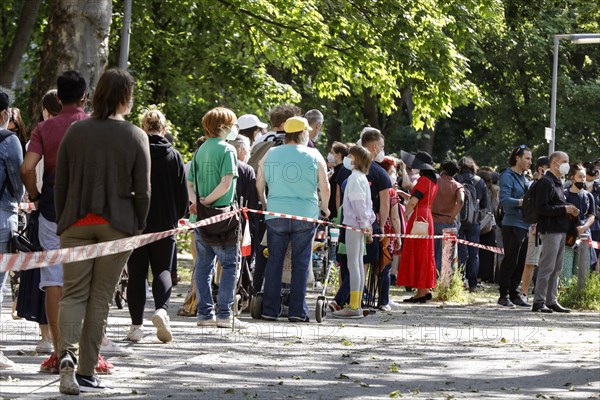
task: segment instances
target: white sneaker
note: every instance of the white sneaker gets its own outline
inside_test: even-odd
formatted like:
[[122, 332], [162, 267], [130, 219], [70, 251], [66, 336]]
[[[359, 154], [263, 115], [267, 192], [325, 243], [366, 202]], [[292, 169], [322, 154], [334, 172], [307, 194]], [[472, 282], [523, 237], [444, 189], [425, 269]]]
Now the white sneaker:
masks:
[[7, 369], [12, 369], [15, 367], [15, 363], [9, 359], [1, 352], [0, 353], [0, 370]]
[[197, 326], [202, 327], [214, 327], [216, 323], [215, 318], [214, 316], [212, 319], [204, 320], [197, 320]]
[[127, 335], [126, 339], [133, 342], [138, 342], [142, 339], [144, 335], [143, 326], [134, 326], [132, 325]]
[[229, 318], [220, 319], [216, 319], [216, 326], [219, 328], [232, 328], [232, 324], [234, 329], [239, 329], [243, 330], [248, 328], [248, 324], [239, 320], [239, 319], [230, 316]]
[[36, 345], [35, 350], [36, 352], [42, 354], [51, 354], [53, 351], [53, 346], [52, 341], [43, 339]]
[[104, 355], [119, 356], [130, 356], [133, 352], [132, 350], [124, 348], [116, 344], [116, 343], [109, 339], [104, 338], [100, 347], [100, 353]]
[[384, 305], [383, 305], [379, 307], [380, 310], [388, 312], [389, 311], [391, 311], [391, 306], [388, 304]]
[[398, 308], [402, 306], [398, 303], [392, 300], [390, 300], [388, 304], [389, 306], [393, 308]]
[[160, 309], [156, 310], [152, 318], [152, 324], [156, 327], [157, 331], [157, 335], [158, 339], [164, 343], [171, 342], [173, 338], [171, 329], [169, 325], [169, 317], [165, 309]]

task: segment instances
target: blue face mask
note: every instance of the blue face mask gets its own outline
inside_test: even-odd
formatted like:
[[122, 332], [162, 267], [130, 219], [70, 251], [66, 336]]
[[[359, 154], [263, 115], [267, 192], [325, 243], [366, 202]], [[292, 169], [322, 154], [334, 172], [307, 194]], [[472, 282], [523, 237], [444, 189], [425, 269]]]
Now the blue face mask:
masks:
[[349, 170], [353, 170], [354, 168], [354, 164], [353, 166], [352, 160], [347, 157], [344, 157], [343, 162], [344, 167]]

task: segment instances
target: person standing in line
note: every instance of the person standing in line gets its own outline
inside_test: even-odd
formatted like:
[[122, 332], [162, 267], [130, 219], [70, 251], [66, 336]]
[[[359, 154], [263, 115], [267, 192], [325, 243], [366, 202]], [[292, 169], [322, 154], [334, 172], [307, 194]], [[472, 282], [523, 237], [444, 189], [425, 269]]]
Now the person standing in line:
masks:
[[335, 318], [363, 318], [363, 311], [361, 306], [365, 281], [365, 274], [363, 262], [363, 256], [365, 241], [365, 235], [372, 233], [372, 224], [376, 218], [373, 210], [369, 185], [366, 175], [371, 164], [371, 153], [361, 146], [354, 146], [349, 150], [349, 154], [343, 161], [345, 168], [352, 172], [346, 183], [343, 202], [343, 224], [351, 227], [360, 229], [360, 231], [346, 229], [346, 242], [350, 287], [350, 303], [342, 309], [332, 313]]
[[[330, 191], [327, 175], [326, 162], [317, 150], [307, 147], [310, 127], [307, 120], [301, 117], [291, 117], [284, 123], [285, 139], [284, 145], [272, 148], [260, 162], [257, 177], [257, 191], [263, 210], [300, 216], [312, 219], [319, 218], [319, 212], [327, 218], [329, 214], [328, 206]], [[280, 314], [283, 262], [288, 246], [291, 245], [291, 254], [292, 270], [290, 288], [288, 321], [293, 322], [309, 322], [308, 309], [306, 302], [306, 288], [314, 234], [316, 226], [314, 222], [266, 216], [269, 255], [265, 271], [264, 291], [261, 318], [268, 320], [277, 320]]]
[[[188, 185], [194, 191], [189, 200], [193, 203], [190, 210], [193, 215], [197, 209], [200, 216], [218, 209], [232, 209], [235, 204], [236, 186], [238, 175], [236, 149], [225, 141], [237, 138], [237, 119], [232, 110], [222, 107], [217, 107], [208, 111], [202, 118], [202, 124], [207, 139], [195, 153], [188, 178]], [[197, 256], [195, 266], [195, 277], [197, 300], [198, 326], [207, 327], [229, 328], [246, 329], [248, 325], [240, 321], [233, 315], [232, 308], [239, 270], [238, 269], [239, 246], [237, 234], [239, 227], [235, 227], [235, 232], [229, 231], [224, 239], [217, 237], [205, 227], [195, 228], [194, 236]], [[221, 262], [222, 271], [219, 286], [216, 311], [214, 305], [211, 288], [211, 282], [215, 267], [215, 257]]]
[[[402, 301], [406, 303], [425, 303], [433, 298], [430, 289], [436, 287], [436, 271], [433, 238], [420, 239], [406, 238], [402, 250], [402, 260], [398, 273], [398, 285], [417, 289], [416, 295]], [[401, 156], [405, 163], [414, 169], [418, 169], [420, 176], [411, 193], [411, 197], [406, 208], [406, 213], [409, 217], [406, 231], [410, 234], [416, 221], [420, 219], [426, 221], [428, 228], [427, 235], [433, 236], [434, 229], [431, 208], [437, 193], [439, 176], [433, 166], [433, 158], [426, 152], [420, 151], [415, 155], [401, 151]]]
[[503, 172], [500, 177], [500, 202], [504, 210], [504, 217], [502, 223], [502, 231], [504, 247], [504, 257], [500, 267], [498, 280], [500, 296], [497, 302], [500, 306], [513, 308], [517, 306], [529, 307], [529, 305], [520, 294], [518, 288], [522, 277], [528, 240], [527, 239], [529, 225], [523, 221], [522, 209], [523, 197], [529, 186], [529, 182], [524, 173], [530, 168], [532, 155], [528, 147], [521, 145], [512, 151], [509, 160], [510, 167]]
[[[38, 237], [41, 247], [45, 250], [60, 249], [60, 241], [57, 230], [54, 195], [55, 172], [59, 147], [66, 132], [73, 122], [89, 118], [82, 108], [87, 100], [87, 85], [85, 80], [77, 71], [67, 71], [57, 78], [57, 94], [62, 106], [60, 113], [56, 116], [39, 123], [32, 133], [21, 170], [21, 175], [30, 200], [40, 212]], [[54, 352], [40, 365], [40, 371], [54, 373], [58, 372], [58, 323], [59, 305], [63, 292], [63, 267], [61, 263], [40, 269], [40, 289], [45, 291], [45, 302], [46, 314], [53, 342]], [[38, 192], [36, 167], [43, 157], [44, 166], [42, 190]]]
[[[0, 176], [4, 177], [1, 184], [0, 191], [0, 253], [8, 253], [8, 245], [12, 232], [17, 230], [18, 220], [17, 216], [18, 206], [24, 193], [24, 187], [19, 172], [23, 159], [22, 148], [18, 137], [12, 132], [7, 130], [10, 117], [8, 109], [9, 103], [9, 96], [0, 90], [0, 156], [2, 160], [0, 163]], [[14, 368], [15, 364], [0, 351], [0, 370]], [[0, 272], [0, 313], [2, 302], [2, 292], [7, 274], [6, 272]]]
[[[464, 202], [464, 187], [453, 178], [459, 171], [458, 163], [448, 160], [441, 163], [441, 175], [438, 181], [438, 192], [432, 204], [432, 213], [434, 224], [434, 235], [442, 235], [445, 228], [457, 228], [458, 232], [457, 215], [459, 214]], [[442, 261], [442, 240], [435, 240], [434, 243], [436, 267], [437, 271], [441, 273]]]
[[[523, 272], [521, 280], [521, 296], [526, 303], [528, 299], [529, 287], [533, 280], [535, 270], [539, 264], [539, 262], [541, 251], [541, 245], [537, 232], [537, 224], [531, 224], [528, 231], [527, 246], [527, 250]], [[541, 179], [549, 168], [550, 164], [550, 159], [546, 156], [542, 156], [537, 159], [535, 166], [536, 173], [533, 178], [537, 180]]]
[[[484, 181], [477, 174], [478, 166], [471, 157], [465, 156], [460, 159], [458, 163], [461, 172], [454, 179], [463, 185], [463, 189], [465, 193], [465, 202], [463, 207], [473, 207], [475, 214], [475, 219], [470, 221], [461, 221], [461, 225], [459, 231], [459, 238], [475, 243], [480, 243], [480, 211], [486, 209], [488, 202], [487, 189]], [[459, 263], [465, 266], [465, 273], [468, 284], [468, 288], [470, 292], [476, 291], [478, 282], [477, 280], [479, 273], [479, 248], [476, 247], [459, 244], [458, 251]], [[469, 196], [468, 192], [474, 191], [476, 196]]]
[[[92, 118], [77, 122], [69, 127], [61, 143], [57, 158], [54, 191], [57, 227], [61, 248], [91, 245], [130, 237], [141, 233], [145, 228], [150, 202], [150, 153], [147, 133], [123, 119], [132, 109], [134, 81], [127, 71], [110, 68], [101, 75], [93, 97], [93, 110]], [[117, 253], [86, 260], [65, 263], [63, 268], [64, 290], [60, 305], [58, 320], [59, 325], [58, 350], [60, 357], [60, 392], [64, 394], [79, 394], [80, 390], [100, 390], [106, 387], [94, 373], [107, 321], [109, 306], [122, 271], [131, 251], [127, 245], [116, 249]], [[79, 348], [79, 357], [75, 356]]]
[[535, 295], [532, 310], [534, 312], [550, 313], [554, 312], [567, 313], [571, 311], [563, 307], [558, 303], [558, 284], [563, 265], [564, 250], [567, 232], [569, 231], [569, 216], [579, 217], [579, 209], [573, 205], [567, 204], [561, 178], [570, 172], [569, 157], [565, 152], [559, 151], [550, 154], [550, 168], [540, 180], [536, 186], [536, 204], [539, 214], [537, 229], [541, 239], [542, 248], [535, 287]]
[[[158, 110], [147, 110], [142, 117], [141, 126], [148, 136], [151, 161], [151, 183], [152, 191], [148, 216], [144, 233], [160, 232], [176, 228], [179, 220], [187, 213], [188, 199], [187, 186], [182, 157], [165, 137], [166, 129], [166, 117]], [[173, 235], [134, 250], [127, 263], [129, 277], [127, 290], [128, 296], [128, 307], [132, 323], [126, 339], [137, 342], [143, 338], [143, 315], [146, 302], [146, 281], [150, 265], [153, 277], [152, 288], [155, 311], [152, 317], [152, 323], [156, 327], [158, 339], [165, 344], [173, 339], [169, 322], [168, 309], [172, 286], [171, 268], [173, 256], [176, 252], [176, 237]]]
[[318, 141], [321, 131], [324, 120], [324, 116], [319, 110], [315, 109], [310, 109], [312, 110], [307, 111], [304, 116], [307, 120], [311, 129], [309, 139], [307, 146], [312, 148], [316, 148], [316, 142]]

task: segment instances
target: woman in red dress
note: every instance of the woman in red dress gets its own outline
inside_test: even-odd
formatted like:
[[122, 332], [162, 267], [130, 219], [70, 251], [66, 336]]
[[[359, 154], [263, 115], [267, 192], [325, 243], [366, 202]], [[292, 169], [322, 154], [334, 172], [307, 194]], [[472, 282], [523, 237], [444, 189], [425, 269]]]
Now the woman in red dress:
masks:
[[[416, 294], [412, 297], [404, 300], [404, 302], [415, 303], [424, 303], [432, 298], [430, 289], [436, 287], [436, 270], [434, 254], [434, 239], [414, 239], [408, 238], [404, 240], [401, 263], [399, 268], [397, 284], [403, 286], [417, 288]], [[438, 188], [437, 183], [438, 175], [432, 165], [433, 161], [429, 154], [421, 151], [414, 155], [401, 151], [401, 157], [413, 170], [418, 169], [420, 176], [411, 193], [411, 197], [406, 207], [406, 215], [410, 215], [406, 233], [412, 232], [415, 219], [428, 221], [428, 235], [434, 235], [434, 228], [431, 207]]]

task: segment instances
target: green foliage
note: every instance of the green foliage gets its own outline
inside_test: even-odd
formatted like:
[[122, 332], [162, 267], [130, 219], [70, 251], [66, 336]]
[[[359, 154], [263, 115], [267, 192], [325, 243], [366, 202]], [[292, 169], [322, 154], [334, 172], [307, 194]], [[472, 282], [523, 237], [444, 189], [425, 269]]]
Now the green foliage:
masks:
[[596, 273], [590, 273], [585, 283], [585, 287], [581, 291], [577, 289], [577, 277], [573, 277], [566, 285], [561, 285], [559, 293], [560, 304], [577, 309], [584, 310], [591, 310], [600, 311], [600, 274]]
[[439, 285], [438, 284], [435, 290], [434, 295], [435, 300], [447, 302], [459, 303], [463, 303], [467, 301], [467, 294], [464, 288], [463, 279], [464, 269], [464, 265], [462, 265], [457, 268], [455, 268], [451, 276], [449, 288], [445, 288]]

